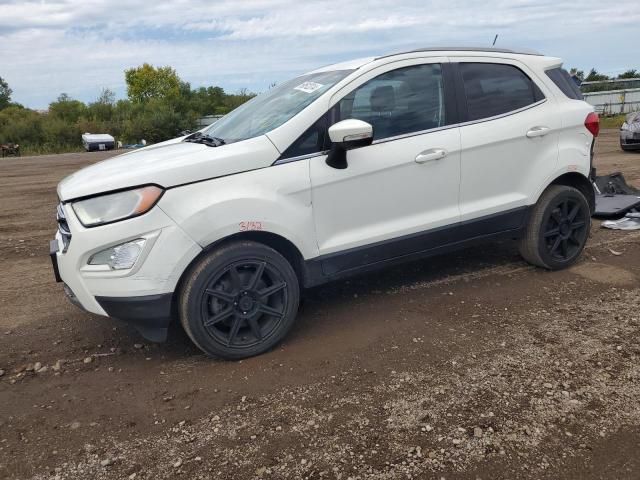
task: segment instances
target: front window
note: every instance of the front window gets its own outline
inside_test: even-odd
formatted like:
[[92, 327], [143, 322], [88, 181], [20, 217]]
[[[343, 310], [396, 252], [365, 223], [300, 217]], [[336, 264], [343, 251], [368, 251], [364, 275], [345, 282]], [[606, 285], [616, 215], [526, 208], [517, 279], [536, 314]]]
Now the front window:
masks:
[[244, 140], [262, 135], [280, 126], [293, 117], [313, 102], [338, 82], [354, 70], [338, 70], [314, 73], [301, 76], [286, 82], [252, 99], [228, 114], [205, 130], [204, 134], [221, 139], [228, 143]]
[[440, 127], [446, 125], [444, 102], [444, 83], [440, 64], [423, 64], [393, 70], [382, 74], [365, 83], [343, 98], [335, 108], [338, 114], [336, 121], [353, 118], [365, 121], [373, 126], [374, 140], [414, 133]]

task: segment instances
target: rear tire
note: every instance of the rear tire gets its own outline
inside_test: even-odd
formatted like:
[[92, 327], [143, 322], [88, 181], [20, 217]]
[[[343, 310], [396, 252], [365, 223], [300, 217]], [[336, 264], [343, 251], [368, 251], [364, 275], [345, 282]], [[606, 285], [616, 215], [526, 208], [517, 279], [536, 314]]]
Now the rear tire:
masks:
[[180, 318], [184, 329], [193, 342], [206, 354], [232, 360], [241, 359], [261, 354], [277, 345], [290, 330], [296, 318], [299, 302], [299, 284], [294, 270], [287, 260], [275, 250], [259, 243], [248, 241], [239, 241], [222, 246], [203, 257], [191, 270], [181, 292], [180, 301]]
[[584, 195], [578, 190], [572, 187], [561, 185], [551, 185], [543, 193], [534, 207], [529, 218], [525, 233], [519, 244], [520, 253], [525, 260], [534, 265], [551, 270], [555, 270], [565, 268], [573, 264], [579, 257], [583, 250], [589, 235], [591, 223], [589, 204]]

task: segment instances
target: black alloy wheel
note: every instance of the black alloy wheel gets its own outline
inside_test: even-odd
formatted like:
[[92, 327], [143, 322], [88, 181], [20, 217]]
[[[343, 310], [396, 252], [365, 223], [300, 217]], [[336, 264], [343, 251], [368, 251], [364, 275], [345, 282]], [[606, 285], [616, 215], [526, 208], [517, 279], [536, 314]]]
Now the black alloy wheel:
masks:
[[553, 270], [565, 268], [573, 264], [579, 257], [585, 246], [589, 236], [591, 224], [591, 210], [588, 202], [583, 193], [574, 187], [563, 185], [551, 185], [542, 194], [532, 209], [524, 234], [520, 241], [519, 248], [521, 254], [525, 260], [534, 265]]
[[293, 267], [280, 253], [265, 245], [249, 241], [238, 241], [221, 246], [206, 254], [191, 268], [180, 294], [180, 318], [185, 331], [196, 345], [207, 354], [228, 359], [241, 359], [265, 352], [281, 341], [291, 328], [295, 320], [299, 303], [299, 283]]
[[546, 222], [543, 235], [548, 254], [554, 259], [561, 262], [565, 262], [575, 256], [582, 250], [588, 234], [587, 229], [589, 213], [585, 210], [583, 202], [576, 198], [568, 197], [564, 197], [557, 202], [557, 205], [551, 210]]
[[217, 341], [229, 347], [246, 347], [255, 345], [272, 335], [283, 318], [288, 300], [286, 288], [287, 284], [280, 273], [264, 261], [259, 259], [241, 261], [230, 265], [225, 269], [213, 275], [202, 297], [202, 315], [203, 325]]

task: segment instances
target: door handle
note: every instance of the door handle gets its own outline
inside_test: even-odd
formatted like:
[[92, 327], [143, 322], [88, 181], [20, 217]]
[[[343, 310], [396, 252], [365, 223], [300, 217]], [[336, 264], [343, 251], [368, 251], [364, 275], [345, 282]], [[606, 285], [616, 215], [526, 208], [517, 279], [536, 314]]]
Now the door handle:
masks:
[[447, 151], [443, 149], [437, 148], [439, 149], [432, 149], [426, 150], [418, 154], [415, 158], [415, 162], [421, 164], [428, 162], [433, 161], [439, 160], [447, 156]]
[[525, 135], [529, 138], [540, 137], [544, 136], [549, 133], [550, 129], [549, 127], [541, 126], [535, 126], [530, 129]]

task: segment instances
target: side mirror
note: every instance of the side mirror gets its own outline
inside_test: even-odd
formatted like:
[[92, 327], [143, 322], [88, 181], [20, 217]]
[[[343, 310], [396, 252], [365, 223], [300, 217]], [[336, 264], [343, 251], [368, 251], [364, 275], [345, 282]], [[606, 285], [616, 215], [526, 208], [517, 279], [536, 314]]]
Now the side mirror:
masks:
[[346, 151], [370, 145], [373, 140], [373, 127], [369, 123], [355, 119], [348, 119], [339, 122], [333, 125], [328, 129], [329, 137], [332, 143], [332, 147], [325, 163], [334, 168], [341, 169], [347, 168]]

